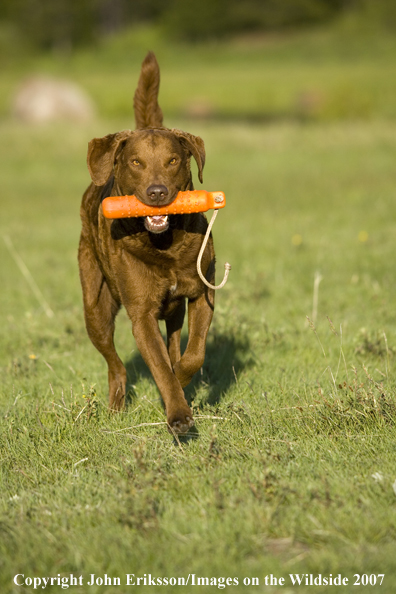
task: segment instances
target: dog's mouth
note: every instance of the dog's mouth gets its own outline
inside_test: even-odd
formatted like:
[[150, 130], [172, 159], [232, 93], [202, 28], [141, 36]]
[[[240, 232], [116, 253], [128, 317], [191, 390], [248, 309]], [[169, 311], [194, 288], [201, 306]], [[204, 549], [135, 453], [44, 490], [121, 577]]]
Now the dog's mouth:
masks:
[[152, 216], [148, 216], [144, 217], [144, 223], [145, 227], [149, 232], [157, 234], [161, 233], [167, 230], [169, 226], [169, 219], [168, 215], [156, 215]]

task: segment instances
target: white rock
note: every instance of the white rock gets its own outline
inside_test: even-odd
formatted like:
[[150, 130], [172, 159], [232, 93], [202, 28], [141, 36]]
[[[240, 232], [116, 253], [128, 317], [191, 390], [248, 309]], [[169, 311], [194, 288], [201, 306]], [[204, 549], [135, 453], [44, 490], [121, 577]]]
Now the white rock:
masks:
[[34, 123], [41, 123], [58, 120], [87, 121], [93, 118], [95, 110], [92, 101], [78, 85], [68, 81], [49, 78], [41, 76], [34, 76], [24, 81], [17, 92], [14, 99], [12, 109], [14, 116], [23, 121]]

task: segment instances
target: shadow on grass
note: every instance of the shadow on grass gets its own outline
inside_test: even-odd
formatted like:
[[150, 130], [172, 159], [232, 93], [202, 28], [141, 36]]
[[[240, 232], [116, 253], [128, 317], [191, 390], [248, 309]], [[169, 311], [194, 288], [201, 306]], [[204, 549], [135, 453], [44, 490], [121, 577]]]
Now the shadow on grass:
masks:
[[[253, 364], [253, 359], [250, 354], [250, 342], [248, 336], [240, 337], [229, 333], [213, 332], [210, 336], [207, 343], [205, 361], [203, 368], [197, 372], [191, 382], [184, 390], [187, 401], [198, 406], [205, 405], [214, 406], [219, 403], [240, 372]], [[143, 378], [148, 378], [154, 383], [152, 376], [140, 353], [136, 352], [125, 364], [128, 376], [127, 393], [127, 406], [131, 405], [134, 399], [134, 383]], [[185, 349], [187, 344], [187, 336], [182, 336], [182, 353]]]

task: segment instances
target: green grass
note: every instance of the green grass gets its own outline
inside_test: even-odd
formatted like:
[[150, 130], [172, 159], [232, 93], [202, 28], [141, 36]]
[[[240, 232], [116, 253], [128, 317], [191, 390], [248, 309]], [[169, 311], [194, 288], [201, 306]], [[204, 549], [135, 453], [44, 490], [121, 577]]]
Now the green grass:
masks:
[[[396, 178], [396, 123], [391, 119], [302, 122], [284, 121], [261, 124], [188, 122], [172, 117], [165, 122], [203, 136], [207, 149], [204, 188], [225, 190], [228, 207], [219, 214], [214, 230], [219, 279], [226, 259], [233, 265], [228, 284], [219, 293], [203, 371], [186, 391], [195, 409], [196, 433], [178, 444], [167, 433], [158, 392], [134, 344], [125, 312], [120, 313], [117, 331], [118, 350], [127, 365], [130, 381], [129, 406], [123, 414], [108, 416], [106, 367], [85, 334], [76, 259], [80, 197], [89, 180], [84, 159], [89, 138], [131, 126], [129, 119], [100, 119], [84, 126], [56, 125], [30, 128], [6, 119], [1, 122], [2, 215], [0, 221], [1, 424], [0, 567], [1, 593], [24, 591], [11, 582], [15, 574], [36, 577], [83, 575], [85, 585], [91, 575], [120, 577], [122, 586], [76, 586], [70, 591], [100, 593], [129, 592], [124, 575], [171, 577], [239, 578], [239, 585], [226, 588], [235, 592], [394, 592], [396, 580], [395, 546], [396, 528], [395, 361], [396, 347], [395, 284]], [[289, 573], [347, 576], [350, 585], [342, 587], [292, 587]], [[353, 586], [354, 574], [385, 575], [382, 586]], [[38, 300], [15, 261], [19, 254], [42, 293]], [[265, 576], [285, 577], [285, 586], [265, 586]], [[314, 280], [319, 273], [322, 278], [317, 291], [317, 313], [313, 312]], [[243, 586], [243, 578], [259, 578], [260, 586]], [[156, 587], [162, 591], [189, 591], [189, 587]], [[42, 308], [43, 298], [55, 314], [50, 319]], [[192, 591], [207, 592], [221, 588], [201, 585]], [[142, 586], [138, 591], [155, 592], [155, 586]]]

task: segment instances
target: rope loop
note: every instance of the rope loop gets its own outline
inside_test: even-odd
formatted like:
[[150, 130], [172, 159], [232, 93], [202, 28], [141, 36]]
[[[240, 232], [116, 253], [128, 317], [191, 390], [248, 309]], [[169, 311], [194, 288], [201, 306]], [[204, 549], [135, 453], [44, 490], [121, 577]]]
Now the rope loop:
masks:
[[229, 271], [231, 270], [231, 266], [227, 261], [224, 266], [225, 270], [224, 276], [222, 282], [216, 286], [209, 283], [202, 273], [201, 264], [202, 259], [210, 234], [212, 228], [216, 218], [218, 210], [214, 210], [205, 235], [197, 260], [197, 271], [199, 276], [206, 286], [214, 290], [221, 289], [226, 283], [228, 279]]

